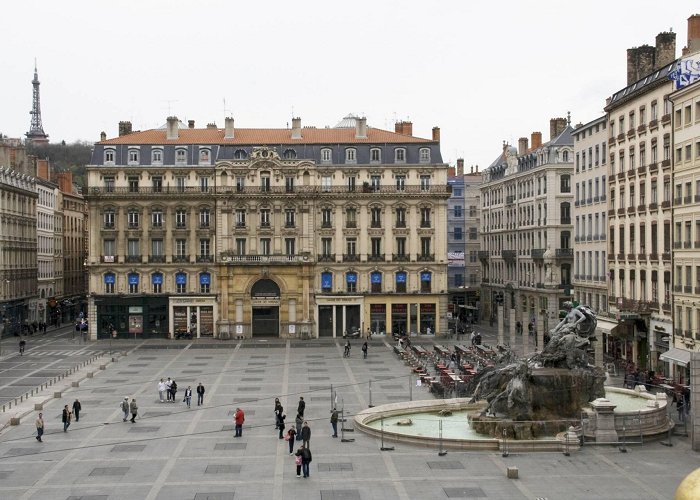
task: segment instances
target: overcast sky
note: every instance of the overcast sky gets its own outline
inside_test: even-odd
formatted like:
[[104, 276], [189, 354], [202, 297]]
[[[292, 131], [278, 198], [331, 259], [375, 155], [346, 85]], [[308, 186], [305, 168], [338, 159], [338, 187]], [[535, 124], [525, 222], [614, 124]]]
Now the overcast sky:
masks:
[[119, 2], [15, 0], [3, 6], [0, 109], [0, 132], [16, 138], [29, 130], [34, 59], [38, 62], [43, 125], [52, 142], [97, 141], [101, 131], [116, 137], [119, 120], [132, 120], [134, 130], [162, 126], [168, 114], [196, 121], [198, 127], [212, 121], [222, 128], [225, 115], [233, 115], [237, 127], [285, 128], [294, 115], [301, 117], [303, 126], [333, 126], [347, 113], [364, 114], [370, 126], [392, 130], [395, 120], [412, 120], [414, 135], [430, 138], [433, 125], [441, 128], [443, 160], [453, 164], [458, 157], [484, 168], [499, 154], [503, 139], [515, 145], [519, 137], [541, 130], [546, 141], [549, 136], [549, 119], [571, 112], [573, 123], [589, 121], [601, 115], [606, 97], [626, 85], [626, 48], [653, 43], [657, 33], [671, 29], [677, 33], [677, 56], [687, 40], [687, 19], [699, 6], [688, 0], [584, 1], [481, 1], [357, 0], [350, 2], [323, 1], [123, 0]]

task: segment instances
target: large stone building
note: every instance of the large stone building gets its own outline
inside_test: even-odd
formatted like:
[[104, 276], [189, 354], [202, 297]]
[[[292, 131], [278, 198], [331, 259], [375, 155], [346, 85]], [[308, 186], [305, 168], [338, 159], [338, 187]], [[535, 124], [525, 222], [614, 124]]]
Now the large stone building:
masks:
[[349, 116], [332, 128], [303, 127], [297, 117], [287, 129], [238, 129], [228, 117], [222, 130], [212, 124], [201, 130], [170, 117], [163, 128], [132, 133], [130, 122], [121, 122], [119, 137], [97, 142], [88, 171], [90, 304], [89, 311], [92, 338], [107, 336], [113, 330], [120, 336], [164, 336], [189, 330], [199, 336], [339, 336], [355, 330], [382, 332], [397, 331], [431, 333], [447, 331], [447, 166], [441, 162], [438, 127], [430, 140], [414, 137], [411, 122], [397, 122], [394, 133], [368, 126], [365, 119]]
[[628, 50], [627, 86], [612, 95], [607, 102], [608, 124], [608, 262], [610, 285], [609, 308], [619, 323], [614, 329], [610, 352], [614, 357], [626, 360], [644, 368], [657, 369], [658, 354], [669, 346], [661, 340], [672, 334], [671, 309], [671, 225], [672, 207], [671, 152], [672, 147], [671, 104], [668, 98], [673, 86], [668, 76], [675, 62], [675, 33], [661, 33], [656, 37], [656, 47], [644, 46]]
[[676, 90], [668, 97], [672, 101], [673, 131], [672, 179], [673, 191], [673, 246], [672, 250], [673, 276], [673, 331], [671, 349], [661, 354], [660, 358], [669, 363], [668, 373], [677, 381], [686, 385], [690, 379], [689, 361], [691, 352], [700, 352], [700, 305], [697, 300], [700, 293], [700, 73], [698, 69], [700, 61], [700, 14], [688, 18], [688, 44], [681, 59], [675, 69], [674, 81]]
[[[481, 189], [481, 218], [482, 222], [480, 259], [482, 263], [482, 315], [491, 321], [502, 321], [509, 326], [518, 320], [524, 325], [532, 323], [540, 335], [555, 325], [563, 302], [571, 299], [573, 252], [571, 209], [573, 200], [571, 183], [574, 163], [572, 130], [565, 118], [555, 118], [550, 121], [550, 140], [542, 145], [540, 132], [532, 133], [530, 146], [527, 138], [520, 138], [518, 148], [504, 144], [502, 154], [484, 171]], [[505, 308], [505, 318], [497, 318], [499, 304]]]
[[[607, 234], [607, 147], [608, 137], [606, 116], [602, 116], [584, 125], [577, 126], [573, 132], [575, 163], [573, 181], [575, 193], [574, 207], [574, 297], [579, 303], [588, 305], [598, 313], [598, 348], [606, 345], [608, 336], [617, 325], [617, 321], [611, 318], [606, 318], [608, 309]], [[600, 366], [603, 362], [602, 355], [605, 349], [599, 349], [596, 364]]]
[[38, 298], [36, 307], [30, 307], [35, 311], [34, 318], [30, 317], [30, 321], [45, 322], [49, 323], [48, 304], [50, 299], [56, 296], [57, 285], [56, 260], [56, 215], [57, 203], [60, 198], [58, 194], [58, 186], [50, 180], [50, 165], [48, 160], [37, 160], [37, 174], [36, 181], [38, 198], [37, 203], [37, 264]]

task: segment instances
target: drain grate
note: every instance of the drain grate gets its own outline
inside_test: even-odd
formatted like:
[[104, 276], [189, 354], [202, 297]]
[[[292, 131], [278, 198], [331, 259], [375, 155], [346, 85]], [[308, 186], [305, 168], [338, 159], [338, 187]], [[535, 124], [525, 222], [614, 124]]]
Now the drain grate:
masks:
[[240, 465], [222, 464], [218, 465], [207, 465], [205, 470], [205, 474], [223, 474], [240, 473], [241, 467]]
[[458, 461], [433, 461], [431, 462], [427, 462], [428, 467], [431, 469], [456, 470], [459, 469], [465, 469], [462, 463]]
[[485, 498], [486, 496], [483, 490], [479, 487], [459, 487], [455, 488], [443, 488], [444, 494], [449, 498]]

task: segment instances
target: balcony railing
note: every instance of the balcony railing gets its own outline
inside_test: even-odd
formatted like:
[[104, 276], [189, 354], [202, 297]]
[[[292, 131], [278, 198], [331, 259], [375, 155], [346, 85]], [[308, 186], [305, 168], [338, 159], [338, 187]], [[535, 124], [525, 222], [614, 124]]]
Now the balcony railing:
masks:
[[201, 263], [209, 263], [213, 262], [213, 255], [209, 255], [201, 254], [196, 256], [196, 262]]
[[289, 255], [285, 254], [265, 255], [232, 255], [228, 253], [221, 253], [220, 260], [225, 263], [248, 264], [263, 264], [280, 263], [284, 264], [293, 263], [303, 263], [308, 261], [309, 257], [306, 255]]
[[478, 253], [478, 258], [481, 260], [488, 260], [489, 256], [489, 251], [487, 250], [479, 250]]
[[357, 228], [357, 224], [356, 221], [346, 221], [346, 223], [345, 227], [348, 228]]
[[176, 263], [186, 263], [190, 262], [189, 255], [183, 254], [181, 255], [174, 255], [173, 258], [173, 262]]
[[127, 263], [138, 263], [142, 262], [142, 258], [141, 255], [127, 255], [125, 259], [126, 264]]
[[431, 227], [431, 223], [428, 219], [428, 221], [421, 221], [420, 223], [420, 227], [423, 228], [429, 228]]
[[573, 249], [571, 248], [559, 248], [555, 250], [555, 257], [558, 258], [573, 258]]
[[149, 255], [149, 262], [152, 263], [164, 263], [165, 261], [165, 256], [163, 255]]
[[318, 261], [321, 262], [335, 262], [335, 254], [322, 254], [318, 256]]
[[666, 252], [662, 253], [662, 260], [665, 261], [670, 261], [671, 259], [671, 253], [669, 252]]
[[502, 256], [504, 260], [513, 261], [516, 259], [517, 254], [515, 250], [503, 250], [502, 252]]
[[384, 262], [385, 260], [385, 254], [372, 254], [368, 255], [367, 260], [370, 262]]
[[435, 260], [435, 255], [433, 254], [418, 254], [417, 259], [418, 262], [431, 262]]
[[407, 254], [404, 253], [400, 254], [392, 254], [392, 261], [399, 262], [407, 262], [411, 259], [410, 258]]
[[360, 260], [359, 254], [343, 254], [343, 261], [346, 262], [359, 262]]
[[645, 175], [646, 173], [646, 166], [644, 165], [642, 165], [638, 167], [637, 171], [639, 175]]
[[332, 228], [332, 226], [331, 222], [327, 221], [323, 221], [321, 225], [321, 228]]
[[531, 257], [534, 259], [543, 259], [544, 254], [546, 249], [532, 249], [531, 252]]

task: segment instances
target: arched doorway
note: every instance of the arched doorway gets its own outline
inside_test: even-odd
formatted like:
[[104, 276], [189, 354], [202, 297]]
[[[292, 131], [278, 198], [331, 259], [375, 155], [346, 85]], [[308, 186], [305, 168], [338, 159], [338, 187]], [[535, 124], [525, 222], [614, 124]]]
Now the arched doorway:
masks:
[[279, 336], [279, 317], [280, 291], [279, 287], [273, 280], [267, 279], [261, 279], [254, 284], [251, 290], [252, 318], [252, 336]]

